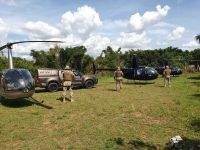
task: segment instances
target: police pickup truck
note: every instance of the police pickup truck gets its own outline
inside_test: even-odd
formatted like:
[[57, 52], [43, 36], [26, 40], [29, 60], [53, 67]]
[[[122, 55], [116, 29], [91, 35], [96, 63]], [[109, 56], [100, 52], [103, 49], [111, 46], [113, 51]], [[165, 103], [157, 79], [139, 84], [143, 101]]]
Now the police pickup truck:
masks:
[[[62, 87], [62, 83], [64, 70], [55, 69], [45, 68], [39, 68], [41, 69], [37, 69], [37, 74], [35, 78], [35, 83], [36, 87], [40, 87], [45, 88], [49, 91], [52, 92], [58, 91], [59, 88]], [[98, 79], [92, 76], [88, 75], [84, 75], [80, 72], [76, 70], [72, 70], [74, 74], [74, 79], [72, 82], [73, 87], [80, 87], [91, 88], [95, 86], [98, 82]]]

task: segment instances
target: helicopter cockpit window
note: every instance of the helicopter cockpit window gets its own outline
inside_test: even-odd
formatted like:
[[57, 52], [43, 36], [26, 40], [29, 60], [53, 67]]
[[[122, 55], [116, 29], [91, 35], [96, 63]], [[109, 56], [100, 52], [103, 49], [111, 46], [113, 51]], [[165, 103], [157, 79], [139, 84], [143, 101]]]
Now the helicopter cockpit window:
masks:
[[156, 70], [155, 70], [151, 68], [147, 68], [146, 71], [146, 72], [148, 75], [152, 75], [156, 73]]
[[5, 73], [5, 90], [19, 90], [24, 88], [25, 86], [24, 80], [23, 79], [20, 75], [16, 70], [9, 70], [9, 71]]
[[139, 69], [138, 68], [137, 73], [138, 77], [140, 75], [142, 75], [143, 71], [142, 67], [141, 69]]
[[34, 89], [34, 81], [29, 71], [28, 71], [24, 69], [17, 70], [19, 71], [19, 72], [22, 76], [26, 84], [26, 87], [29, 89]]

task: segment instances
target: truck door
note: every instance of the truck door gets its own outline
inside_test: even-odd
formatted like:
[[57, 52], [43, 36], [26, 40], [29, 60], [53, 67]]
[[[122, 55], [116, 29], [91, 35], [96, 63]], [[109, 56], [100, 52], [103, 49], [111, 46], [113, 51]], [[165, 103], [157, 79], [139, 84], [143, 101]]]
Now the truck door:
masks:
[[0, 72], [0, 91], [3, 91], [3, 72]]
[[74, 75], [74, 79], [72, 83], [74, 87], [77, 87], [82, 86], [82, 74], [79, 72], [75, 70], [73, 70]]
[[59, 81], [61, 84], [63, 80], [63, 76], [64, 70], [60, 70], [58, 71], [59, 77]]

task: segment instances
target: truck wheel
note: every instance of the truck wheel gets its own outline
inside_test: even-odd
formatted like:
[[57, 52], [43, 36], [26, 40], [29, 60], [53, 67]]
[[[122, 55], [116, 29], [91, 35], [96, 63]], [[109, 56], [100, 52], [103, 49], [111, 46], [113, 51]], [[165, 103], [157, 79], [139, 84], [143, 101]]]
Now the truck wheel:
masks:
[[53, 82], [49, 83], [48, 87], [48, 91], [53, 92], [59, 91], [58, 90], [59, 86], [58, 85], [56, 82]]
[[92, 88], [94, 86], [94, 82], [91, 80], [87, 80], [85, 83], [85, 87], [88, 88]]

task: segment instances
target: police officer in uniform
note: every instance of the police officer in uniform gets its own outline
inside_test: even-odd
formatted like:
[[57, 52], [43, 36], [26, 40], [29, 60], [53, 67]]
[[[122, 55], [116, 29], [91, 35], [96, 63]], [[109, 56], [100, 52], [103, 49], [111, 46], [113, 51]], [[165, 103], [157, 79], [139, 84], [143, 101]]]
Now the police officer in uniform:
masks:
[[74, 75], [69, 66], [67, 66], [66, 65], [65, 70], [63, 74], [63, 102], [65, 102], [68, 89], [69, 91], [70, 97], [70, 101], [73, 102], [73, 95], [72, 86], [72, 82], [74, 78]]
[[116, 82], [116, 91], [120, 90], [121, 88], [122, 90], [122, 85], [123, 73], [120, 69], [120, 67], [118, 67], [116, 71], [114, 73], [114, 78]]
[[166, 88], [167, 84], [170, 88], [171, 86], [171, 80], [170, 82], [171, 78], [170, 80], [171, 68], [170, 70], [168, 66], [165, 67], [167, 68], [163, 71], [164, 81], [164, 85]]

